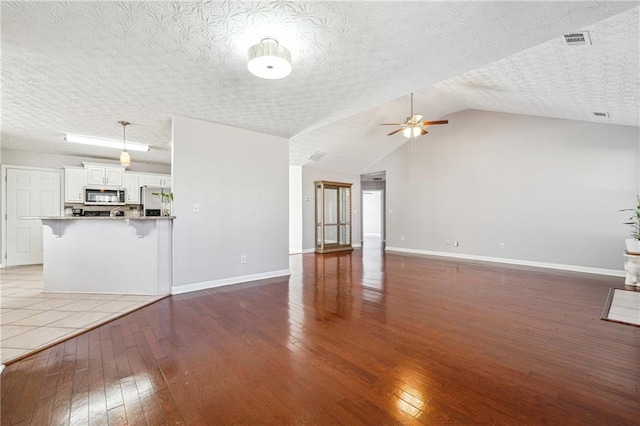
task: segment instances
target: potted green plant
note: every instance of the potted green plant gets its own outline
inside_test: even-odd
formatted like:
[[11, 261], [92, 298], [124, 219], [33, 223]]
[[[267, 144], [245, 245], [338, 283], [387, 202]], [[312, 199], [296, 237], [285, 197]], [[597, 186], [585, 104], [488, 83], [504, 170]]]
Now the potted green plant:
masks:
[[625, 239], [625, 244], [627, 253], [634, 254], [640, 254], [640, 196], [637, 196], [637, 206], [633, 209], [624, 209], [619, 211], [627, 211], [633, 213], [631, 217], [623, 224], [632, 226], [631, 238]]
[[152, 194], [161, 197], [162, 208], [161, 215], [164, 216], [171, 216], [171, 204], [174, 200], [174, 196], [172, 192], [167, 192], [162, 191], [158, 192], [152, 192]]

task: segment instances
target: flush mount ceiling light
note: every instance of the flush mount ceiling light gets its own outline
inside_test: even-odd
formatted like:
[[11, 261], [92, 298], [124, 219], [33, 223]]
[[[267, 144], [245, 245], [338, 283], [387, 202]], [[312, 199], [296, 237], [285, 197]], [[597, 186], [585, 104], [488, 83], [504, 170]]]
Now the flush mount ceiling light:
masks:
[[[117, 140], [101, 138], [90, 136], [71, 134], [65, 134], [64, 139], [67, 142], [83, 144], [122, 150], [124, 149], [124, 144], [122, 140]], [[126, 146], [128, 150], [146, 152], [150, 150], [150, 145], [133, 142], [127, 142]]]
[[248, 53], [248, 62], [247, 66], [249, 71], [258, 77], [266, 79], [280, 79], [289, 75], [292, 70], [290, 53], [288, 49], [282, 46], [275, 40], [271, 38], [264, 38], [261, 42], [250, 47]]

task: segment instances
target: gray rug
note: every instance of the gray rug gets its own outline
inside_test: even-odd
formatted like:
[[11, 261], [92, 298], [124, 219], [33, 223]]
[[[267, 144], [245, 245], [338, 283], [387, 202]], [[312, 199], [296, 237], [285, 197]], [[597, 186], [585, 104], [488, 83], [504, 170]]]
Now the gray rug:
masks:
[[627, 324], [638, 326], [640, 326], [640, 291], [634, 291], [611, 288], [601, 318], [605, 320]]

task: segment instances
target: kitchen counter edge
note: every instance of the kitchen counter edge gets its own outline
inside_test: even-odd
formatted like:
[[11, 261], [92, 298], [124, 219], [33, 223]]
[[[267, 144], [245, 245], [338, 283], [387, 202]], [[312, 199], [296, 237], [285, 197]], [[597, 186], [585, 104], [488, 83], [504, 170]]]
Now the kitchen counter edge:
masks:
[[130, 217], [118, 216], [114, 217], [106, 216], [42, 216], [22, 216], [18, 219], [27, 220], [95, 220], [118, 220], [122, 221], [129, 220], [172, 220], [176, 218], [175, 216], [162, 216]]

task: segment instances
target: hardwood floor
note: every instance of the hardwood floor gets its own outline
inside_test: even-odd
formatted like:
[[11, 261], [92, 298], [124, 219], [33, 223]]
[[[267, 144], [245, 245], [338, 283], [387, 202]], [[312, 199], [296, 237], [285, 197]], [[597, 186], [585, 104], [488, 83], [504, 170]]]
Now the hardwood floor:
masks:
[[343, 255], [292, 255], [292, 278], [267, 280], [170, 297], [9, 366], [2, 372], [2, 424], [279, 424], [613, 424], [638, 424], [640, 417], [640, 328], [599, 320], [610, 286], [623, 288], [623, 279], [567, 272], [357, 250]]

